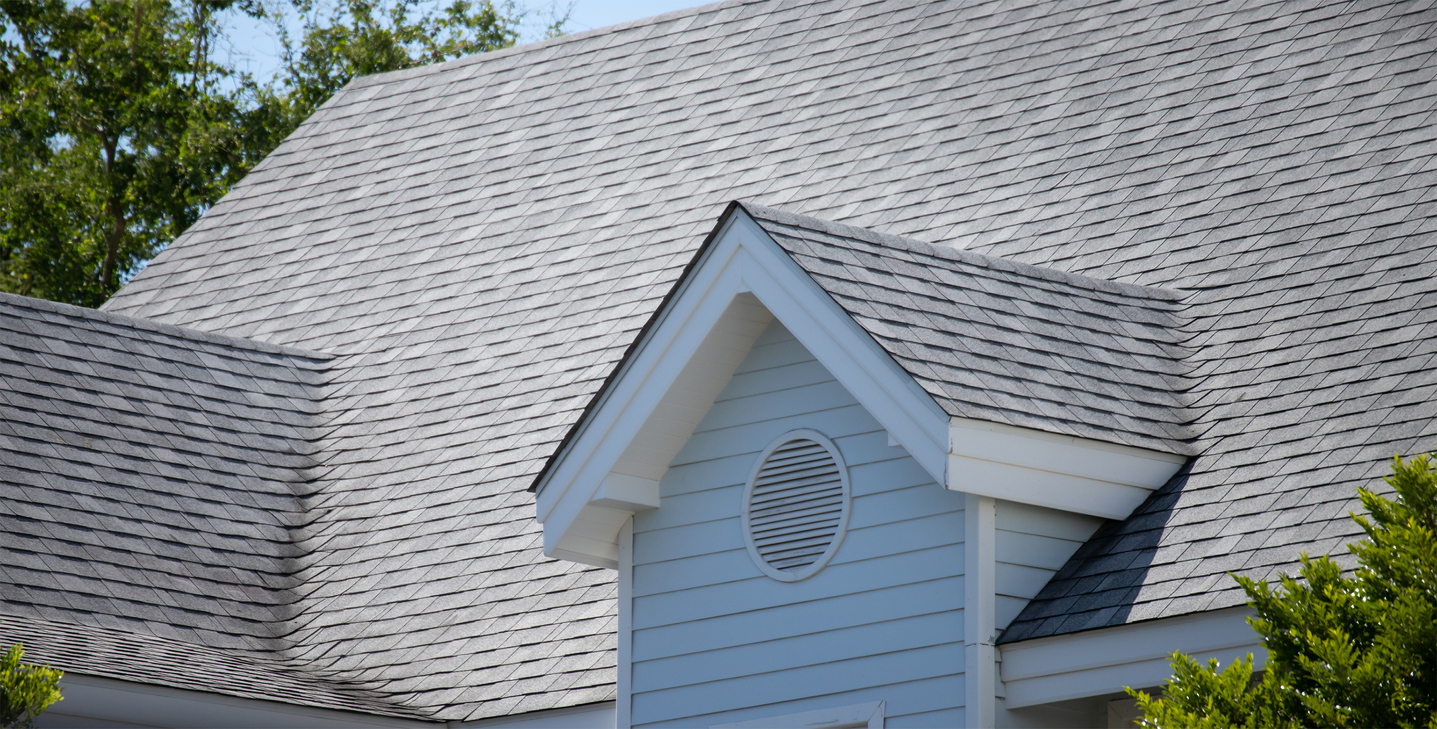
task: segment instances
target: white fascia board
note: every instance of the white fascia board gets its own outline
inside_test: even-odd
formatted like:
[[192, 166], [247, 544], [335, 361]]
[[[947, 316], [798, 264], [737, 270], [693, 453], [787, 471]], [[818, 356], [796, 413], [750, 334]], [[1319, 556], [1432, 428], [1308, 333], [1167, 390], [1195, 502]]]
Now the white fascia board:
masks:
[[536, 514], [544, 529], [544, 554], [617, 570], [619, 529], [631, 514], [658, 505], [656, 486], [665, 469], [764, 327], [776, 317], [934, 478], [942, 484], [948, 460], [948, 418], [926, 392], [744, 212], [736, 209], [670, 302], [541, 483], [536, 501]]
[[38, 718], [39, 725], [88, 725], [101, 722], [130, 726], [211, 728], [282, 727], [332, 729], [360, 727], [407, 727], [433, 729], [437, 723], [304, 706], [90, 676], [67, 671], [60, 684], [64, 699]]
[[1177, 650], [1203, 662], [1215, 658], [1224, 665], [1252, 653], [1256, 669], [1264, 666], [1267, 653], [1257, 633], [1245, 621], [1254, 613], [1250, 607], [1239, 607], [1032, 640], [1001, 646], [1001, 675], [1006, 693], [1006, 707], [1017, 708], [1080, 698], [1122, 693], [1125, 687], [1145, 689], [1161, 685], [1172, 674], [1168, 655]]
[[[618, 565], [618, 530], [632, 513], [589, 503], [600, 498], [599, 490], [652, 413], [734, 298], [744, 290], [737, 266], [731, 265], [737, 247], [717, 241], [664, 313], [661, 319], [612, 383], [574, 441], [562, 453], [552, 472], [541, 482], [536, 501], [536, 515], [544, 528], [544, 553], [550, 556], [616, 569]], [[579, 521], [613, 525], [612, 539], [589, 537], [574, 543], [572, 529]], [[599, 550], [597, 542], [614, 542]], [[597, 519], [590, 516], [599, 508]]]
[[950, 419], [948, 489], [1116, 520], [1124, 519], [1154, 491], [1180, 470], [1186, 458], [1174, 454], [989, 422], [956, 417]]

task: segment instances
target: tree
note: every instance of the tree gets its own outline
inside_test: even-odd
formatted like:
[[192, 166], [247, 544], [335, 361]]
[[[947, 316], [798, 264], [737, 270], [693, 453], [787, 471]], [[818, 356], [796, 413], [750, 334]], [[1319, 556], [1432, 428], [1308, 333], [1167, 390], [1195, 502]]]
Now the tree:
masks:
[[215, 60], [213, 49], [226, 42], [222, 17], [229, 12], [276, 20], [273, 2], [255, 0], [0, 0], [5, 33], [0, 38], [0, 290], [96, 307], [190, 225], [339, 88], [356, 76], [400, 69], [513, 45], [522, 16], [513, 6], [458, 0], [440, 7], [435, 0], [289, 0], [304, 21], [298, 42], [282, 33], [286, 61], [277, 79], [257, 80]]
[[1143, 727], [1437, 727], [1437, 462], [1427, 455], [1405, 461], [1395, 457], [1392, 475], [1385, 479], [1395, 492], [1395, 501], [1360, 488], [1360, 497], [1371, 518], [1353, 515], [1368, 539], [1349, 546], [1359, 565], [1349, 577], [1331, 558], [1310, 559], [1304, 554], [1298, 578], [1282, 575], [1277, 591], [1263, 581], [1237, 577], [1258, 615], [1249, 620], [1270, 652], [1262, 678], [1254, 680], [1252, 655], [1219, 671], [1216, 660], [1203, 666], [1183, 654], [1173, 654], [1174, 673], [1159, 699], [1129, 688], [1144, 713]]
[[14, 727], [32, 727], [33, 719], [51, 705], [62, 699], [58, 684], [64, 673], [47, 667], [21, 663], [24, 652], [21, 645], [15, 644], [0, 659], [0, 727], [7, 729]]
[[0, 255], [0, 289], [89, 306], [98, 305], [133, 272], [196, 219], [256, 158], [238, 143], [244, 120], [237, 100], [216, 91], [217, 81], [229, 73], [208, 59], [216, 12], [237, 5], [236, 0], [190, 0], [188, 13], [180, 13], [166, 0], [99, 0], [82, 5], [58, 0], [0, 0], [7, 38], [0, 42]]
[[[273, 22], [283, 48], [283, 64], [279, 76], [268, 85], [254, 87], [264, 125], [255, 125], [269, 134], [262, 145], [269, 151], [350, 80], [359, 76], [394, 71], [509, 47], [517, 42], [523, 15], [511, 2], [497, 7], [488, 1], [453, 0], [447, 7], [413, 0], [333, 0], [330, 4], [313, 0], [290, 0], [289, 5], [302, 21], [301, 36], [297, 41], [290, 36], [284, 11], [270, 10], [265, 15]], [[549, 36], [561, 33], [566, 16], [549, 25]]]

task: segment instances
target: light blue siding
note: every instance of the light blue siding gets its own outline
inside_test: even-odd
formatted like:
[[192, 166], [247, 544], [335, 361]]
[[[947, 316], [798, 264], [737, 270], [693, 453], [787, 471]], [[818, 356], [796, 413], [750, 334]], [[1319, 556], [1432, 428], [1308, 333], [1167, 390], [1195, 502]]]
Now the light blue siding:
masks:
[[966, 727], [963, 708], [956, 708], [903, 716], [889, 719], [885, 722], [885, 729], [923, 729]]
[[[944, 490], [899, 448], [887, 446], [887, 435], [857, 401], [777, 322], [763, 334], [661, 481], [661, 508], [635, 517], [632, 619], [632, 712], [634, 725], [702, 726], [881, 700], [886, 701], [889, 727], [917, 726], [961, 720], [962, 693], [963, 495]], [[835, 441], [850, 469], [853, 502], [848, 532], [832, 561], [813, 578], [784, 584], [763, 575], [746, 552], [740, 521], [743, 487], [761, 450], [783, 433], [798, 428], [815, 428]]]
[[1001, 629], [1009, 625], [1025, 605], [1037, 594], [1053, 575], [1102, 523], [1100, 518], [1031, 505], [999, 501], [996, 510], [995, 551], [997, 556], [996, 573], [996, 626]]
[[[933, 729], [935, 725], [903, 721], [907, 717], [952, 709], [951, 703], [962, 703], [964, 686], [962, 674], [910, 680], [904, 680], [905, 672], [896, 672], [891, 676], [879, 674], [870, 676], [865, 687], [847, 689], [830, 679], [836, 677], [810, 676], [797, 677], [790, 673], [754, 677], [758, 680], [767, 679], [767, 688], [782, 688], [778, 682], [790, 678], [797, 678], [812, 683], [834, 683], [830, 693], [774, 704], [757, 709], [719, 712], [667, 723], [677, 726], [705, 727], [718, 723], [728, 723], [878, 701], [887, 701], [886, 726], [918, 726]], [[902, 668], [904, 654], [893, 654], [888, 659], [899, 658], [886, 664], [879, 659], [864, 664], [876, 670], [884, 670], [889, 665]], [[725, 682], [710, 685], [714, 691], [743, 692], [747, 687]], [[911, 710], [913, 714], [893, 715], [895, 705]], [[840, 666], [851, 675], [857, 675], [859, 666]], [[895, 681], [890, 684], [880, 683], [886, 677]], [[768, 697], [754, 696], [755, 701]], [[963, 726], [959, 724], [938, 726]]]

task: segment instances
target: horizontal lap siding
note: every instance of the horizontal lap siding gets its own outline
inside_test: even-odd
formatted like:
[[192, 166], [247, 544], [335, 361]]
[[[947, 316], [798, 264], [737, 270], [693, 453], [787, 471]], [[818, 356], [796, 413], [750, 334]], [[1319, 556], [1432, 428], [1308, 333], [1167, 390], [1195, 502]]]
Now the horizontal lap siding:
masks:
[[[635, 517], [632, 595], [633, 724], [701, 726], [880, 700], [886, 701], [890, 726], [905, 726], [902, 717], [962, 717], [962, 495], [945, 491], [899, 448], [889, 447], [883, 429], [782, 326], [775, 323], [761, 338], [663, 477], [661, 508]], [[834, 440], [849, 467], [853, 498], [848, 531], [834, 559], [813, 578], [784, 584], [763, 575], [749, 557], [741, 530], [741, 503], [744, 486], [760, 452], [782, 433], [799, 428], [816, 429]]]
[[1005, 628], [1031, 599], [1045, 586], [1051, 577], [1104, 521], [1100, 518], [1012, 502], [999, 501], [996, 510], [996, 624], [999, 629]]

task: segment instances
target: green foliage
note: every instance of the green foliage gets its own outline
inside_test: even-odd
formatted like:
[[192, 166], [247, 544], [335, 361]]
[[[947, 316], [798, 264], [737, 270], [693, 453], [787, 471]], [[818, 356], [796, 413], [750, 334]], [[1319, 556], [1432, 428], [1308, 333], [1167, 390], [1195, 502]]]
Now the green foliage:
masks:
[[182, 13], [165, 0], [102, 0], [85, 4], [54, 0], [0, 0], [6, 34], [0, 45], [0, 259], [0, 290], [86, 305], [98, 305], [134, 271], [197, 218], [258, 157], [240, 144], [246, 120], [237, 99], [216, 91], [217, 83], [230, 72], [214, 65], [207, 54], [216, 30], [214, 14], [237, 4], [235, 0], [192, 0]]
[[[4, 32], [0, 39], [0, 290], [96, 307], [193, 222], [339, 88], [356, 76], [400, 69], [510, 46], [517, 40], [521, 15], [512, 6], [460, 0], [441, 6], [432, 0], [290, 0], [303, 21], [301, 38], [293, 42], [272, 3], [253, 0], [0, 0]], [[213, 59], [212, 49], [226, 42], [223, 20], [227, 13], [277, 21], [286, 60], [278, 78], [261, 82]]]
[[[284, 67], [275, 83], [257, 91], [269, 120], [270, 146], [276, 145], [330, 97], [355, 77], [404, 69], [512, 46], [517, 40], [522, 14], [510, 3], [498, 7], [487, 1], [453, 0], [447, 7], [413, 0], [334, 0], [328, 3], [311, 0], [289, 0], [292, 8], [302, 20], [301, 38], [291, 39], [282, 12], [269, 13], [284, 47]], [[564, 20], [560, 20], [549, 31], [554, 35]]]
[[34, 718], [55, 702], [63, 700], [58, 686], [63, 673], [48, 667], [20, 663], [24, 653], [21, 645], [15, 644], [0, 659], [0, 727], [7, 729], [14, 727], [30, 728]]
[[1215, 660], [1204, 666], [1181, 654], [1173, 654], [1173, 674], [1159, 699], [1129, 688], [1144, 713], [1143, 726], [1168, 728], [1271, 727], [1437, 727], [1437, 462], [1424, 455], [1406, 461], [1394, 458], [1392, 475], [1386, 479], [1397, 494], [1393, 501], [1361, 488], [1360, 497], [1371, 518], [1354, 515], [1368, 539], [1349, 547], [1359, 564], [1350, 577], [1330, 558], [1310, 559], [1304, 554], [1298, 578], [1282, 576], [1279, 589], [1249, 578], [1237, 577], [1258, 614], [1249, 621], [1262, 638], [1270, 654], [1262, 677], [1254, 681], [1251, 656], [1220, 671]]

